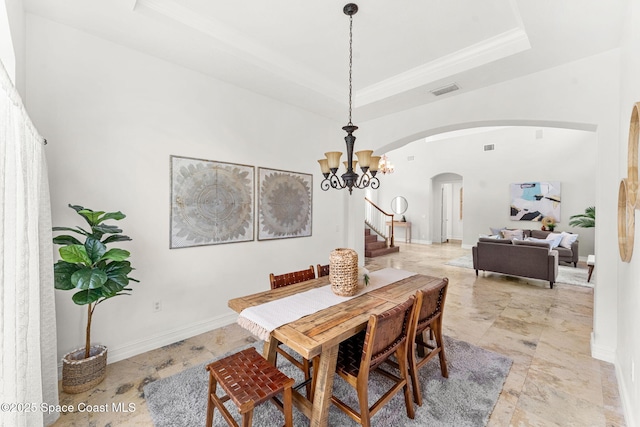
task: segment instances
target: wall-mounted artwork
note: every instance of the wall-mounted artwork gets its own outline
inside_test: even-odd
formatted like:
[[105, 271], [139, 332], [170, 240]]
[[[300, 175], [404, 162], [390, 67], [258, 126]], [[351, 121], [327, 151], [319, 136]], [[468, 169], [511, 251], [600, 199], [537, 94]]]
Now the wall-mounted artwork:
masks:
[[259, 172], [258, 193], [259, 216], [258, 225], [258, 240], [265, 240], [311, 236], [312, 226], [312, 175], [264, 168], [258, 168]]
[[553, 217], [557, 223], [561, 221], [561, 183], [557, 181], [550, 182], [538, 182], [516, 183], [511, 184], [510, 193], [511, 202], [510, 211], [510, 219], [517, 221], [540, 221], [545, 217]]
[[249, 241], [254, 240], [254, 191], [255, 181], [254, 172], [255, 168], [251, 166], [175, 156], [171, 156], [171, 201], [170, 248], [177, 248]]
[[633, 105], [629, 128], [627, 170], [627, 177], [622, 179], [619, 184], [618, 203], [618, 243], [620, 259], [624, 262], [630, 262], [632, 258], [635, 238], [635, 210], [640, 208], [638, 169], [638, 159], [640, 132], [640, 102]]

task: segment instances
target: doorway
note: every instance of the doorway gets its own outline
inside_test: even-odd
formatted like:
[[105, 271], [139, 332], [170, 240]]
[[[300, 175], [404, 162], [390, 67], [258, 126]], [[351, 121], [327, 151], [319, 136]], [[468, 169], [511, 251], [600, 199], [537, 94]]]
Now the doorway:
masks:
[[461, 242], [463, 234], [463, 202], [464, 200], [462, 176], [452, 173], [447, 173], [438, 175], [432, 178], [432, 193], [433, 219], [432, 228], [434, 231], [433, 242], [442, 243], [454, 241]]

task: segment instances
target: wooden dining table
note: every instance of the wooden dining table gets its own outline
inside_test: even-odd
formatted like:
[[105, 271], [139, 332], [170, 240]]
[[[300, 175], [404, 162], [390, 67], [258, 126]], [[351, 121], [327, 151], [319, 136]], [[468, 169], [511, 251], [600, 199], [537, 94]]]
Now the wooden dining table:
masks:
[[[343, 341], [366, 328], [370, 315], [381, 313], [405, 301], [418, 290], [436, 286], [442, 282], [442, 278], [417, 274], [389, 284], [283, 325], [271, 331], [269, 338], [265, 343], [263, 352], [264, 358], [275, 364], [277, 346], [282, 342], [303, 357], [309, 360], [316, 358], [317, 367], [314, 364], [315, 388], [312, 402], [299, 392], [293, 392], [294, 405], [309, 418], [311, 426], [327, 426], [329, 409], [331, 398], [339, 345]], [[228, 307], [239, 313], [245, 309], [329, 284], [329, 275], [319, 278], [283, 287], [229, 300]]]

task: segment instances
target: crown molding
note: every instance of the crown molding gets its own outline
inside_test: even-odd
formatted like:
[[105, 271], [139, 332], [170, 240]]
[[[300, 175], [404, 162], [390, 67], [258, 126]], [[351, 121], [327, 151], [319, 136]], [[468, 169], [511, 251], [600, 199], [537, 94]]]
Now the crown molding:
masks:
[[456, 74], [473, 69], [492, 62], [518, 53], [530, 49], [531, 45], [527, 35], [522, 27], [517, 27], [460, 50], [387, 79], [358, 91], [355, 97], [354, 106], [359, 107], [379, 101], [400, 93], [408, 91], [449, 77]]

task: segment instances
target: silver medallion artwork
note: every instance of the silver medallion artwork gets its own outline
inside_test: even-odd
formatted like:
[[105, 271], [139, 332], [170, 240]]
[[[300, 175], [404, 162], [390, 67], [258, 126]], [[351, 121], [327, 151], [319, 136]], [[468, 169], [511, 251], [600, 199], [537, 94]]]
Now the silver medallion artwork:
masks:
[[171, 156], [171, 219], [170, 248], [176, 248], [248, 241], [254, 240], [254, 205], [253, 201], [254, 183], [254, 167], [250, 166], [175, 156]]
[[265, 240], [298, 237], [311, 236], [312, 224], [312, 175], [264, 168], [259, 168], [259, 223], [258, 240]]

